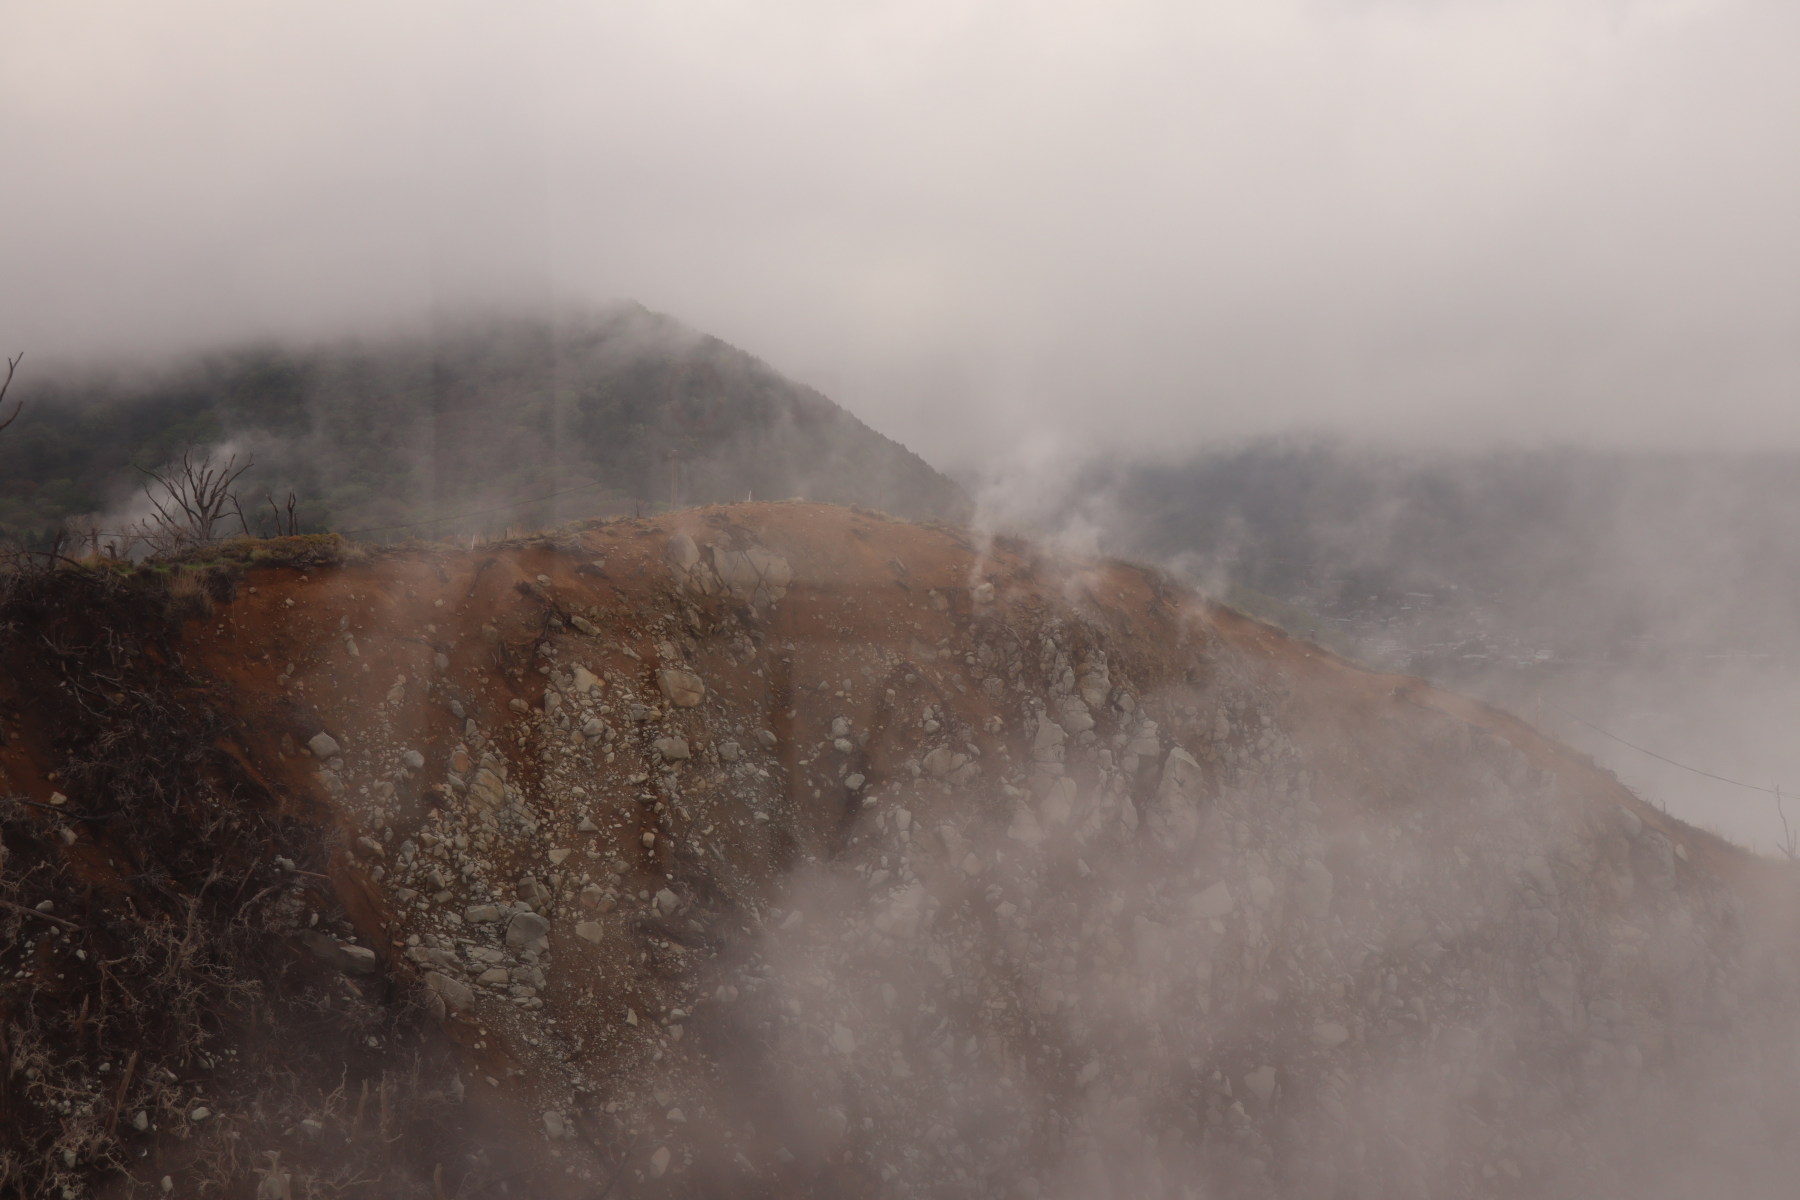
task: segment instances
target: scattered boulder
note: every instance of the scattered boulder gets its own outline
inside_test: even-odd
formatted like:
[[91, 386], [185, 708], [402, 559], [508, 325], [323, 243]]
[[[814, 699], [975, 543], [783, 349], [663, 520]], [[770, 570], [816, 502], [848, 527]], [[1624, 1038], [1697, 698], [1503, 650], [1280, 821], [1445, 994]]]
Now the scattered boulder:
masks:
[[700, 560], [700, 550], [694, 539], [686, 533], [677, 533], [670, 538], [666, 548], [666, 556], [671, 565], [682, 572], [691, 571]]
[[793, 572], [787, 560], [759, 546], [754, 546], [741, 550], [722, 550], [715, 547], [713, 554], [713, 567], [720, 581], [733, 596], [755, 605], [768, 605], [780, 600], [793, 579]]
[[695, 707], [702, 703], [706, 693], [705, 684], [696, 674], [679, 669], [665, 668], [657, 671], [657, 684], [668, 702], [677, 707]]
[[1315, 1045], [1323, 1049], [1334, 1049], [1349, 1040], [1351, 1032], [1342, 1024], [1331, 1020], [1313, 1025], [1310, 1035]]
[[541, 915], [530, 912], [520, 912], [513, 915], [506, 928], [505, 939], [507, 945], [516, 948], [534, 947], [547, 943], [551, 923]]
[[425, 982], [444, 1002], [451, 1010], [463, 1010], [468, 1008], [474, 1003], [475, 995], [473, 991], [466, 983], [437, 971], [427, 971], [424, 977]]
[[1219, 881], [1200, 892], [1192, 901], [1194, 914], [1202, 919], [1219, 919], [1231, 913], [1235, 906], [1235, 901], [1229, 889], [1224, 881]]
[[506, 801], [504, 780], [493, 770], [483, 764], [477, 771], [469, 786], [469, 799], [479, 807], [495, 810], [505, 807]]
[[299, 935], [302, 943], [312, 955], [330, 966], [347, 974], [370, 975], [375, 973], [378, 967], [377, 957], [373, 951], [365, 947], [344, 942], [329, 935], [315, 930], [305, 930]]

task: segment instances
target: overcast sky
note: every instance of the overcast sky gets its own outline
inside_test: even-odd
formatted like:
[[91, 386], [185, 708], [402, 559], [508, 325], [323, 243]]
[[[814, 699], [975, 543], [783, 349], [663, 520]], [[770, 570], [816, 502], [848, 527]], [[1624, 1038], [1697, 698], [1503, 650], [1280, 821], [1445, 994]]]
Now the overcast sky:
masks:
[[1790, 0], [896, 0], [663, 0], [655, 4], [17, 1], [0, 5], [0, 344], [44, 357], [169, 350], [262, 333], [316, 334], [402, 321], [461, 306], [634, 298], [751, 350], [941, 463], [998, 438], [1044, 446], [1182, 447], [1221, 434], [1328, 425], [1378, 435], [1800, 443], [1800, 5]]

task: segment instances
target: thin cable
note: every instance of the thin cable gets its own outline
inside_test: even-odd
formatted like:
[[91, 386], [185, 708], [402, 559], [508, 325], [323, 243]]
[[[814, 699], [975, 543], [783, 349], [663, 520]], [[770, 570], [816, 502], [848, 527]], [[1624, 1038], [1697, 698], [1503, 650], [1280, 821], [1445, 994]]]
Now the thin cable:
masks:
[[1552, 703], [1546, 703], [1551, 709], [1607, 738], [1668, 764], [1704, 777], [1745, 789], [1777, 796], [1790, 796], [1796, 794], [1792, 791], [1750, 784], [1728, 778], [1675, 760], [1632, 742], [1571, 713]]

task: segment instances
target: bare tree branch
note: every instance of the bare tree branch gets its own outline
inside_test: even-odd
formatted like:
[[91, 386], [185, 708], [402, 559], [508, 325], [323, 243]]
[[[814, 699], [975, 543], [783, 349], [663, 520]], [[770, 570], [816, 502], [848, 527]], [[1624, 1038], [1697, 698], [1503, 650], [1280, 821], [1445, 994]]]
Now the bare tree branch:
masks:
[[285, 511], [278, 505], [272, 494], [265, 493], [265, 497], [274, 515], [273, 533], [269, 537], [283, 537], [298, 535], [297, 498], [291, 490], [286, 496]]
[[[18, 363], [22, 361], [23, 351], [18, 355], [7, 358], [7, 364], [8, 368], [4, 382], [0, 382], [0, 404], [3, 404], [5, 395], [10, 386]], [[24, 401], [21, 399], [15, 402], [15, 407], [11, 415], [0, 421], [0, 430], [3, 430], [15, 421], [22, 410]]]
[[219, 465], [207, 454], [196, 459], [192, 447], [184, 451], [180, 461], [160, 470], [137, 468], [153, 482], [144, 484], [143, 493], [155, 513], [143, 522], [141, 535], [157, 553], [166, 553], [190, 544], [202, 544], [216, 540], [221, 524], [235, 517], [245, 535], [249, 534], [247, 521], [233, 487], [238, 478], [253, 465], [253, 457], [239, 467], [235, 454]]

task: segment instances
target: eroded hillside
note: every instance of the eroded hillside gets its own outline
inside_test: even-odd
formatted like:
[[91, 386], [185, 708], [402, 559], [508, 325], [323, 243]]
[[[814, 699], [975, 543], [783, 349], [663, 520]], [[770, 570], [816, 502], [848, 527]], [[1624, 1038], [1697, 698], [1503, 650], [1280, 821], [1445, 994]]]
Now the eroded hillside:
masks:
[[0, 959], [9, 1183], [22, 1193], [251, 1195], [1540, 1196], [1780, 1195], [1795, 1164], [1790, 890], [1785, 873], [1647, 809], [1609, 777], [1510, 718], [1404, 678], [1370, 674], [1124, 564], [1067, 562], [861, 511], [797, 504], [736, 506], [596, 525], [471, 554], [429, 549], [213, 569], [178, 597], [71, 572], [24, 586], [11, 602], [0, 715], [7, 947]]

